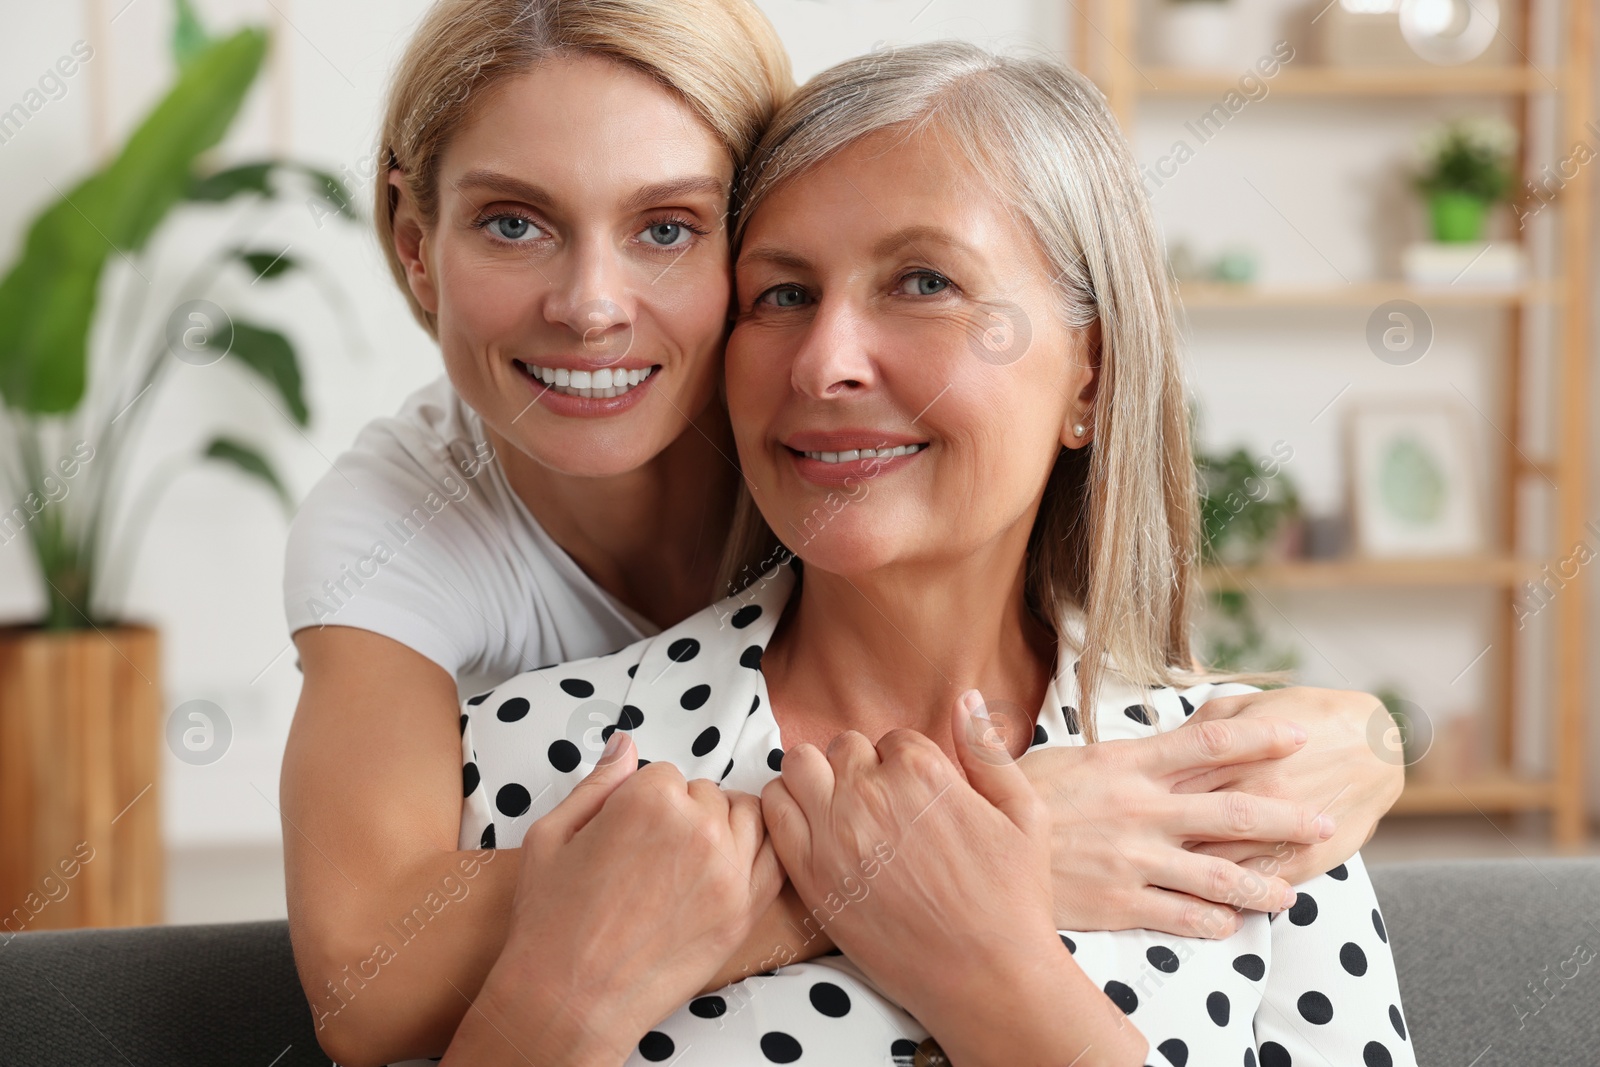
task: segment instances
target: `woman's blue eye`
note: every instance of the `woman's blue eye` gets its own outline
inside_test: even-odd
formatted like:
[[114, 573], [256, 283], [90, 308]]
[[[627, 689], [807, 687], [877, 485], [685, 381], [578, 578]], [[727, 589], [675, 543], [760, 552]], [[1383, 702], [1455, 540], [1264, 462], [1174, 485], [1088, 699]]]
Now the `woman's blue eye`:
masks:
[[902, 291], [906, 291], [906, 285], [910, 286], [910, 295], [934, 295], [946, 289], [950, 284], [948, 280], [938, 275], [929, 273], [919, 273], [907, 277], [902, 283]]
[[497, 236], [509, 241], [521, 241], [529, 232], [532, 228], [532, 223], [527, 219], [515, 216], [503, 216], [489, 221], [488, 226]]
[[661, 222], [647, 227], [643, 232], [643, 236], [647, 241], [660, 247], [673, 247], [684, 242], [688, 235], [688, 230], [681, 224], [673, 222]]
[[781, 308], [792, 308], [802, 306], [806, 298], [805, 291], [795, 286], [780, 286], [768, 291], [763, 298], [773, 306]]

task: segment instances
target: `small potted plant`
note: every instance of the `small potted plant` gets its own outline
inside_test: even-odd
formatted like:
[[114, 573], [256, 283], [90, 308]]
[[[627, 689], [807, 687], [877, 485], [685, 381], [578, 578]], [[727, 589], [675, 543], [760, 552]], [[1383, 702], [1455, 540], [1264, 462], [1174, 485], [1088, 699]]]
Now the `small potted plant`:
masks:
[[[327, 214], [354, 217], [349, 194], [337, 178], [302, 164], [273, 159], [220, 168], [209, 154], [227, 133], [261, 70], [268, 44], [264, 30], [248, 27], [214, 38], [200, 25], [188, 0], [175, 0], [175, 81], [108, 162], [67, 187], [31, 220], [15, 259], [0, 270], [0, 507], [0, 543], [26, 545], [45, 604], [37, 617], [0, 628], [0, 894], [9, 930], [154, 923], [161, 918], [160, 749], [163, 734], [159, 634], [132, 616], [122, 595], [140, 537], [172, 473], [191, 457], [224, 464], [283, 498], [287, 496], [267, 457], [250, 442], [227, 432], [139, 477], [129, 460], [153, 412], [152, 394], [190, 365], [231, 364], [222, 374], [243, 374], [299, 427], [309, 418], [296, 351], [288, 336], [264, 323], [233, 315], [205, 299], [219, 282], [247, 289], [314, 266], [267, 243], [220, 241], [193, 257], [187, 279], [157, 296], [149, 245], [170, 213], [237, 201], [240, 212], [262, 215], [252, 233], [266, 229], [277, 197], [327, 204]], [[56, 869], [74, 882], [70, 893], [45, 895]], [[130, 285], [106, 282], [111, 270], [124, 267], [138, 276]], [[110, 327], [91, 345], [95, 323]]]
[[1497, 119], [1458, 120], [1428, 130], [1418, 142], [1423, 163], [1414, 183], [1427, 200], [1433, 238], [1441, 244], [1482, 241], [1489, 208], [1507, 197], [1512, 187], [1516, 133], [1508, 123]]

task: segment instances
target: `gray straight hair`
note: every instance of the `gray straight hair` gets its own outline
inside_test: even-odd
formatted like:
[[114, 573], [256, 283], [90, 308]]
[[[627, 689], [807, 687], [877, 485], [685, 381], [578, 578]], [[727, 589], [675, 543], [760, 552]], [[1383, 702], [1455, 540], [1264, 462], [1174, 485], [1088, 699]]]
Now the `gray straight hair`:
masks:
[[[1130, 150], [1100, 91], [1085, 76], [1052, 61], [999, 56], [967, 43], [944, 41], [873, 53], [840, 63], [812, 79], [781, 109], [757, 146], [738, 188], [735, 241], [768, 196], [861, 139], [889, 130], [909, 136], [935, 126], [1034, 236], [1052, 269], [1063, 322], [1077, 330], [1099, 323], [1098, 378], [1089, 445], [1058, 454], [1030, 536], [1025, 584], [1030, 609], [1076, 652], [1084, 737], [1095, 741], [1092, 707], [1105, 670], [1112, 669], [1137, 685], [1182, 687], [1209, 681], [1279, 682], [1282, 675], [1225, 673], [1206, 669], [1191, 647], [1191, 610], [1198, 595], [1196, 566], [1199, 544], [1197, 485], [1181, 364], [1177, 305], [1160, 238]], [[745, 490], [741, 496], [723, 570], [731, 589], [746, 583], [783, 548]], [[1081, 634], [1062, 624], [1073, 609], [1083, 612]]]

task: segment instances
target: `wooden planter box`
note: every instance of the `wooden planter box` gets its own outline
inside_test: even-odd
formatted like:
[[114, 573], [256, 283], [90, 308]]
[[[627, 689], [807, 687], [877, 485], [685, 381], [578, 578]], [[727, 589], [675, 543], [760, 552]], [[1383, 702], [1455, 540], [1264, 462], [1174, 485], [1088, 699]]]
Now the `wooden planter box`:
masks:
[[158, 634], [151, 628], [129, 626], [96, 631], [48, 632], [18, 629], [0, 629], [0, 945], [9, 934], [30, 930], [153, 924], [162, 921], [164, 860], [159, 779], [162, 732]]

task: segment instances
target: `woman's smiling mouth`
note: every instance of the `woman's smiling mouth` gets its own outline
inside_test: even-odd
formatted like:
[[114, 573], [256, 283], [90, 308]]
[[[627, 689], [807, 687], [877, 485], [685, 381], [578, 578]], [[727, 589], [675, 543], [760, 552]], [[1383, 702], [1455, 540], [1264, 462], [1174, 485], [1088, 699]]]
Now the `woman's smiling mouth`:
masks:
[[649, 379], [660, 367], [656, 365], [640, 368], [618, 368], [606, 367], [592, 370], [544, 366], [513, 360], [517, 367], [533, 381], [560, 395], [586, 399], [610, 399], [626, 395]]

